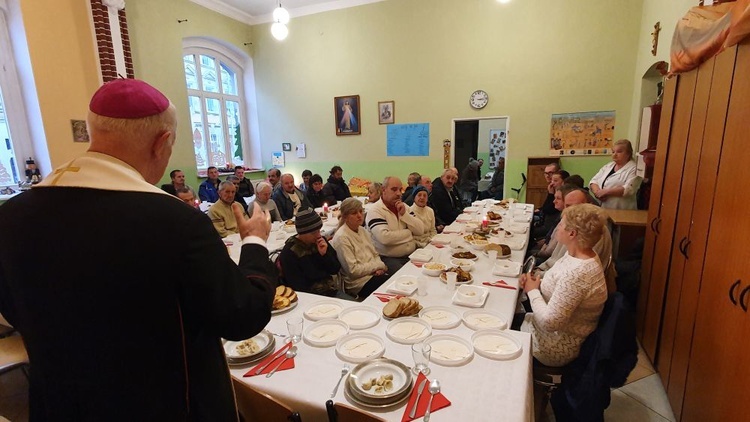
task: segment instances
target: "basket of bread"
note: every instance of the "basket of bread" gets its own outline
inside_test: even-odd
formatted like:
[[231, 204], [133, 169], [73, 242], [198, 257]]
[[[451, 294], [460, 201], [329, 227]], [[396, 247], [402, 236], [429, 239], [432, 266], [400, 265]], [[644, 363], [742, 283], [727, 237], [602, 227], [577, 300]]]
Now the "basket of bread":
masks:
[[298, 299], [296, 292], [291, 288], [287, 286], [281, 285], [276, 287], [276, 289], [272, 307], [274, 313], [278, 313], [284, 311], [289, 310], [296, 306]]
[[417, 314], [423, 309], [418, 300], [405, 297], [393, 298], [383, 307], [383, 315], [388, 318], [396, 318], [406, 316], [412, 316]]

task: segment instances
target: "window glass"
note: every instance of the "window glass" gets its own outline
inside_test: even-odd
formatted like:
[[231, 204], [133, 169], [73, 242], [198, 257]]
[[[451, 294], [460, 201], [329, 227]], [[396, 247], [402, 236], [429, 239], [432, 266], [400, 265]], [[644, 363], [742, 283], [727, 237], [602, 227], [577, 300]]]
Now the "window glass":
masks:
[[201, 67], [200, 71], [202, 76], [203, 88], [204, 91], [213, 92], [215, 93], [218, 92], [218, 85], [216, 68], [215, 59], [209, 56], [201, 55], [200, 57], [201, 63]]
[[0, 89], [0, 185], [13, 185], [19, 183], [18, 174], [18, 170], [9, 127], [3, 100], [2, 92]]
[[193, 54], [183, 56], [184, 69], [186, 77], [186, 83], [188, 89], [200, 89], [199, 85], [199, 81], [196, 74], [195, 57]]
[[221, 63], [221, 69], [222, 91], [225, 94], [234, 95], [238, 95], [236, 76], [235, 72], [224, 63]]
[[233, 161], [242, 160], [243, 155], [242, 139], [240, 121], [240, 110], [239, 103], [232, 101], [226, 101], [225, 104], [227, 126], [229, 130], [229, 135], [231, 151], [230, 157]]
[[218, 99], [210, 98], [206, 99], [208, 133], [210, 138], [209, 146], [211, 151], [210, 164], [219, 167], [223, 167], [228, 163], [227, 158], [227, 147], [225, 142], [224, 129], [224, 124], [221, 111], [221, 104]]
[[209, 166], [207, 158], [208, 158], [207, 148], [206, 147], [203, 118], [201, 98], [194, 96], [189, 96], [189, 102], [193, 139], [194, 152], [196, 161], [197, 167], [205, 169]]

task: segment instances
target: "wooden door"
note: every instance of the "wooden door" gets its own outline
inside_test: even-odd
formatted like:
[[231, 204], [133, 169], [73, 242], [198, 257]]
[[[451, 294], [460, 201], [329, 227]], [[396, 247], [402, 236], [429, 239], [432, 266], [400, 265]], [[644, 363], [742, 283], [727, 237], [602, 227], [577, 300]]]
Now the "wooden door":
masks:
[[[639, 290], [637, 308], [637, 331], [638, 337], [643, 343], [643, 336], [646, 311], [645, 309], [648, 297], [655, 244], [658, 233], [657, 227], [658, 223], [663, 186], [666, 168], [673, 115], [673, 109], [679, 78], [675, 77], [666, 81], [663, 99], [663, 106], [659, 128], [658, 143], [654, 167], [654, 175], [652, 180], [651, 195], [648, 212], [649, 227], [646, 229]], [[653, 355], [649, 355], [652, 360]]]
[[648, 293], [644, 307], [645, 313], [641, 340], [644, 350], [654, 364], [658, 366], [657, 355], [657, 348], [670, 262], [674, 231], [685, 158], [698, 69], [680, 75], [676, 93], [671, 130], [663, 183], [661, 199], [657, 206], [659, 218], [656, 224], [658, 235], [655, 242], [653, 255], [654, 259], [649, 277]]
[[750, 361], [748, 354], [750, 343], [750, 329], [748, 309], [750, 305], [750, 259], [745, 244], [750, 237], [750, 222], [747, 218], [747, 189], [744, 185], [750, 178], [750, 150], [747, 139], [750, 119], [750, 53], [750, 43], [746, 42], [738, 48], [726, 122], [707, 245], [689, 364], [682, 416], [683, 421], [747, 420], [747, 404], [750, 399], [750, 390], [746, 385], [750, 375]]
[[[675, 234], [675, 244], [665, 306], [664, 319], [659, 348], [659, 370], [675, 416], [679, 421], [687, 373], [706, 245], [722, 145], [730, 90], [735, 64], [736, 48], [727, 50], [717, 57], [703, 64], [699, 70], [687, 155], [680, 202], [686, 205], [680, 207]], [[696, 168], [696, 172], [689, 172], [690, 168]]]

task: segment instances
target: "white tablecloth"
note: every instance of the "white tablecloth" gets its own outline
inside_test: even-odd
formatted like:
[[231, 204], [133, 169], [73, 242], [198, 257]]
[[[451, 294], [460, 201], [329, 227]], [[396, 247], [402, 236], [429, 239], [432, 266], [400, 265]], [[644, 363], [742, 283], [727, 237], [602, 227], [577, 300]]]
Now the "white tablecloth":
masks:
[[[430, 379], [440, 379], [442, 392], [453, 404], [434, 413], [433, 421], [533, 421], [533, 397], [531, 339], [529, 334], [513, 331], [508, 331], [523, 344], [522, 354], [513, 360], [491, 360], [475, 354], [469, 362], [461, 366], [451, 367], [431, 363]], [[341, 367], [346, 363], [336, 356], [334, 347], [314, 347], [302, 341], [298, 345], [299, 350], [294, 369], [279, 372], [271, 378], [259, 377], [242, 377], [252, 365], [231, 368], [232, 375], [280, 400], [299, 412], [305, 421], [327, 421], [325, 403], [339, 378]], [[490, 293], [483, 308], [505, 316], [510, 324], [517, 302], [517, 290], [488, 287]], [[452, 306], [461, 313], [475, 308], [463, 307], [450, 303], [453, 295], [437, 277], [429, 277], [427, 295], [421, 297], [415, 292], [411, 297], [417, 299], [424, 307], [436, 305]], [[288, 312], [274, 315], [266, 328], [275, 333], [287, 334], [285, 320], [297, 316], [303, 316], [303, 312], [318, 301], [331, 299], [299, 292], [298, 306]], [[380, 336], [386, 343], [385, 357], [399, 361], [410, 367], [413, 363], [410, 346], [391, 341], [384, 332], [389, 321], [382, 319], [377, 325], [364, 331]], [[518, 278], [495, 276], [491, 274], [492, 264], [487, 257], [480, 255], [472, 272], [474, 279], [473, 285], [481, 286], [483, 281], [505, 280], [511, 286], [518, 286]], [[400, 421], [406, 406], [405, 402], [396, 407], [371, 412], [389, 421]], [[474, 331], [462, 324], [447, 330], [433, 330], [433, 334], [453, 334], [470, 341]], [[439, 262], [449, 259], [450, 247], [438, 248], [429, 244], [427, 249], [432, 250]], [[390, 279], [403, 275], [422, 275], [421, 269], [409, 263]], [[362, 303], [380, 310], [386, 304], [371, 295]], [[333, 400], [354, 405], [345, 398], [343, 385]], [[524, 250], [513, 250], [511, 260], [519, 262], [523, 260]], [[359, 306], [356, 302], [340, 301], [345, 306]], [[391, 280], [377, 290], [384, 293]], [[477, 215], [483, 215], [487, 210], [480, 209]], [[305, 318], [305, 327], [313, 322]]]

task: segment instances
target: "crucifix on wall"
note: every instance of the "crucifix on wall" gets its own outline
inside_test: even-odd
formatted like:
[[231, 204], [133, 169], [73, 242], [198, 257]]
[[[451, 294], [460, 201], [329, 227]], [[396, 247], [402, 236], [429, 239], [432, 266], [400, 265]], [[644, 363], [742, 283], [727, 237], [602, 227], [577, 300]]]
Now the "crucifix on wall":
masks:
[[654, 31], [651, 33], [652, 37], [652, 47], [651, 52], [653, 56], [656, 56], [657, 52], [658, 45], [658, 41], [659, 33], [661, 30], [660, 22], [657, 22], [654, 26]]

